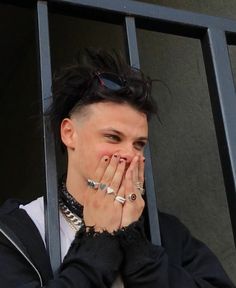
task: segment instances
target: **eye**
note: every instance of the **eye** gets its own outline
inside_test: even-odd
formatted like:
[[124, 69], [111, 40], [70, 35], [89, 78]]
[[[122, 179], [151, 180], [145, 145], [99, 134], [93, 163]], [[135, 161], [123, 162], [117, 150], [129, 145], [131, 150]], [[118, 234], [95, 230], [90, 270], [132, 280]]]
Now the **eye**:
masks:
[[118, 135], [112, 134], [106, 134], [105, 137], [113, 142], [119, 142], [120, 141], [120, 137]]
[[135, 150], [136, 149], [140, 151], [142, 151], [144, 148], [146, 144], [146, 142], [142, 141], [138, 141], [134, 143]]

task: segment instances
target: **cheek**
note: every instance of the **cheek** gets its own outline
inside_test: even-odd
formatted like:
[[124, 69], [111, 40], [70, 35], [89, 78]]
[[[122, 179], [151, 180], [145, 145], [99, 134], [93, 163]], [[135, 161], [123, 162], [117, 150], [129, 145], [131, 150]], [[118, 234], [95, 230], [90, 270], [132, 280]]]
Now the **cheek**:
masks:
[[113, 148], [116, 148], [111, 146], [112, 145], [104, 145], [97, 150], [97, 155], [98, 159], [100, 159], [104, 156], [108, 156], [110, 157], [117, 151]]

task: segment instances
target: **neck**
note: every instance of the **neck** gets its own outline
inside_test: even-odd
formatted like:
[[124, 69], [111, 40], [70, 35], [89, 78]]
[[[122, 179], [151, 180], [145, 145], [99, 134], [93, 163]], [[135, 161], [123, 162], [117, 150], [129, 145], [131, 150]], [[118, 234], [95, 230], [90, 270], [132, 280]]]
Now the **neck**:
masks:
[[68, 192], [77, 200], [75, 201], [79, 202], [82, 206], [84, 202], [84, 191], [86, 191], [87, 185], [86, 180], [79, 176], [74, 169], [71, 169], [68, 164], [67, 177], [66, 181], [66, 185]]

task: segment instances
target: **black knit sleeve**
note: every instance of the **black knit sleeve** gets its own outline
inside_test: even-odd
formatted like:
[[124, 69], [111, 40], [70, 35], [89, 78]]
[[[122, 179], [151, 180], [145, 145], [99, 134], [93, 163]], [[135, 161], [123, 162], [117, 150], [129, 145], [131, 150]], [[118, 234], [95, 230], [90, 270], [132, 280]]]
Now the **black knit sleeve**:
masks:
[[92, 230], [86, 231], [84, 227], [81, 230], [77, 232], [76, 236], [60, 268], [59, 274], [59, 278], [65, 280], [69, 287], [111, 287], [112, 284], [115, 278], [118, 274], [119, 269], [122, 259], [122, 252], [120, 249], [118, 241], [114, 236], [105, 231], [101, 233], [97, 233]]
[[142, 221], [137, 221], [118, 233], [118, 238], [124, 254], [124, 266], [122, 271], [125, 287], [132, 288], [142, 288], [140, 287], [151, 288], [157, 287], [166, 288], [230, 288], [235, 287], [228, 278], [216, 257], [213, 254], [204, 244], [192, 237], [187, 229], [175, 218], [170, 216], [167, 220], [162, 221], [166, 226], [162, 230], [163, 247], [150, 244], [145, 235]]

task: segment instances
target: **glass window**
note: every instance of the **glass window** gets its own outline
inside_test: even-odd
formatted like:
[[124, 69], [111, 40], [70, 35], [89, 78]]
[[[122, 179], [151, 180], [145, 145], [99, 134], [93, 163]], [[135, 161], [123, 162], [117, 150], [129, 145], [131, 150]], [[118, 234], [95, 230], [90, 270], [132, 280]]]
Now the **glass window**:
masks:
[[37, 63], [35, 29], [35, 11], [32, 9], [18, 7], [4, 4], [0, 4], [0, 17], [1, 21], [0, 30], [1, 39], [0, 48], [1, 75], [0, 84], [0, 104], [1, 110], [0, 114], [1, 124], [1, 142], [0, 146], [1, 154], [1, 187], [0, 202], [10, 197], [24, 198], [30, 200], [43, 193], [43, 162], [42, 137], [40, 125], [40, 97], [38, 91]]

